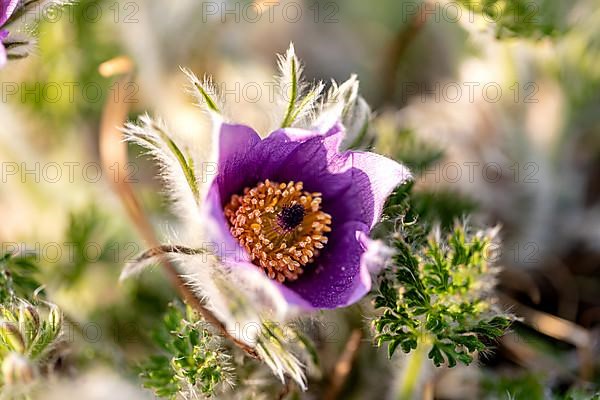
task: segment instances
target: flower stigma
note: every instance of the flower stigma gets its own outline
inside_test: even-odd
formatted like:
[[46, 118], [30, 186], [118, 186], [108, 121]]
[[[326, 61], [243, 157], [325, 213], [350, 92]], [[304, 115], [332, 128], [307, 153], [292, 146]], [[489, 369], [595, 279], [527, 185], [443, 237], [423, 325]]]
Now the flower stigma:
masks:
[[313, 262], [328, 241], [326, 234], [331, 231], [331, 216], [321, 210], [322, 194], [317, 192], [311, 193], [303, 190], [303, 183], [291, 181], [287, 183], [279, 183], [266, 180], [251, 188], [245, 188], [242, 195], [234, 194], [224, 208], [225, 215], [231, 226], [229, 230], [250, 255], [252, 262], [263, 269], [268, 276], [281, 282], [296, 280], [307, 265]]

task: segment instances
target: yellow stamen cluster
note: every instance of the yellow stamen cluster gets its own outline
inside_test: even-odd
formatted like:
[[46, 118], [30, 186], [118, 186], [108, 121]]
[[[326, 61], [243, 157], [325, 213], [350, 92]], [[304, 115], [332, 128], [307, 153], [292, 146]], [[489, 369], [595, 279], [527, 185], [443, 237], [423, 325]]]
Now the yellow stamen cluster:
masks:
[[267, 180], [252, 188], [245, 188], [243, 195], [233, 195], [224, 208], [224, 212], [231, 225], [231, 233], [248, 252], [253, 262], [264, 270], [271, 279], [276, 279], [280, 282], [296, 280], [303, 271], [304, 267], [313, 261], [327, 242], [326, 233], [331, 231], [331, 216], [321, 210], [322, 193], [311, 193], [304, 191], [302, 182], [278, 183]]

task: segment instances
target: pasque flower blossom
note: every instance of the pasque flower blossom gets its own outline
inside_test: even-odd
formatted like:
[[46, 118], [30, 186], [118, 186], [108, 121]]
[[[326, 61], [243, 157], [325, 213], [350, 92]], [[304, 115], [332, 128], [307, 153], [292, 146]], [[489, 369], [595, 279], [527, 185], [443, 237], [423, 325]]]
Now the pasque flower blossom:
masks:
[[301, 364], [291, 350], [300, 342], [280, 334], [274, 324], [285, 323], [307, 311], [345, 307], [358, 301], [371, 289], [371, 273], [384, 264], [387, 248], [380, 242], [371, 240], [368, 235], [381, 216], [384, 203], [394, 188], [410, 178], [409, 170], [395, 161], [367, 151], [348, 150], [349, 142], [355, 147], [368, 139], [368, 106], [358, 95], [358, 82], [354, 76], [339, 86], [334, 81], [327, 95], [321, 96], [323, 85], [307, 86], [301, 79], [301, 67], [291, 46], [285, 57], [281, 57], [278, 99], [269, 114], [281, 116], [269, 135], [262, 136], [249, 126], [234, 123], [223, 113], [224, 103], [208, 79], [202, 82], [186, 70], [192, 84], [192, 91], [212, 121], [212, 159], [215, 172], [207, 176], [203, 167], [208, 160], [198, 158], [194, 149], [201, 147], [189, 137], [174, 138], [164, 123], [144, 115], [138, 124], [127, 123], [125, 130], [127, 139], [146, 148], [159, 162], [180, 223], [167, 240], [172, 243], [147, 251], [126, 267], [122, 276], [126, 277], [152, 263], [157, 254], [165, 254], [178, 265], [189, 286], [203, 299], [205, 305], [236, 339], [250, 345], [282, 380], [285, 373], [305, 388], [305, 379]]
[[363, 297], [372, 285], [367, 261], [363, 258], [372, 242], [367, 236], [380, 217], [384, 202], [393, 189], [409, 177], [409, 171], [397, 162], [376, 154], [362, 151], [340, 151], [339, 147], [344, 137], [344, 127], [338, 123], [325, 132], [293, 128], [276, 130], [263, 140], [248, 126], [225, 124], [220, 127], [218, 172], [209, 189], [204, 204], [207, 219], [212, 223], [212, 239], [221, 251], [221, 259], [240, 268], [261, 268], [290, 303], [305, 308], [335, 308], [349, 305]]
[[0, 0], [0, 68], [6, 63], [7, 59], [7, 55], [5, 47], [3, 43], [9, 34], [8, 30], [2, 28], [11, 16], [17, 6], [18, 0]]

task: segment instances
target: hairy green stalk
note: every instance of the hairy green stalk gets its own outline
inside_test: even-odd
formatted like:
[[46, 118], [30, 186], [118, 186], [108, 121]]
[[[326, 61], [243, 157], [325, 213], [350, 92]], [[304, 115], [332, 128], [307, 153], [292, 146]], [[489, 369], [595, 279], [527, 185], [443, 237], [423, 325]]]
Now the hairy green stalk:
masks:
[[421, 340], [418, 344], [416, 349], [407, 355], [407, 363], [401, 380], [398, 400], [410, 400], [414, 399], [415, 393], [417, 390], [417, 386], [421, 379], [425, 361], [427, 357], [427, 345]]

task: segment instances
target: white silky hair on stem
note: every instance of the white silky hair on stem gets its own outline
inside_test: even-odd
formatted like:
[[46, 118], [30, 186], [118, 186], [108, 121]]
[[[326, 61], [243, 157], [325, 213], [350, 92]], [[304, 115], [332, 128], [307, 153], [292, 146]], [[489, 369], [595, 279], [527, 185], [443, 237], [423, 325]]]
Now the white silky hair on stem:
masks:
[[139, 145], [147, 150], [147, 154], [156, 160], [160, 169], [160, 176], [164, 180], [168, 195], [172, 199], [175, 211], [182, 220], [186, 219], [190, 223], [201, 223], [198, 211], [199, 201], [199, 184], [193, 166], [193, 160], [186, 155], [185, 149], [179, 149], [168, 133], [165, 124], [161, 120], [155, 121], [146, 114], [140, 117], [139, 124], [129, 122], [124, 127], [125, 140]]

